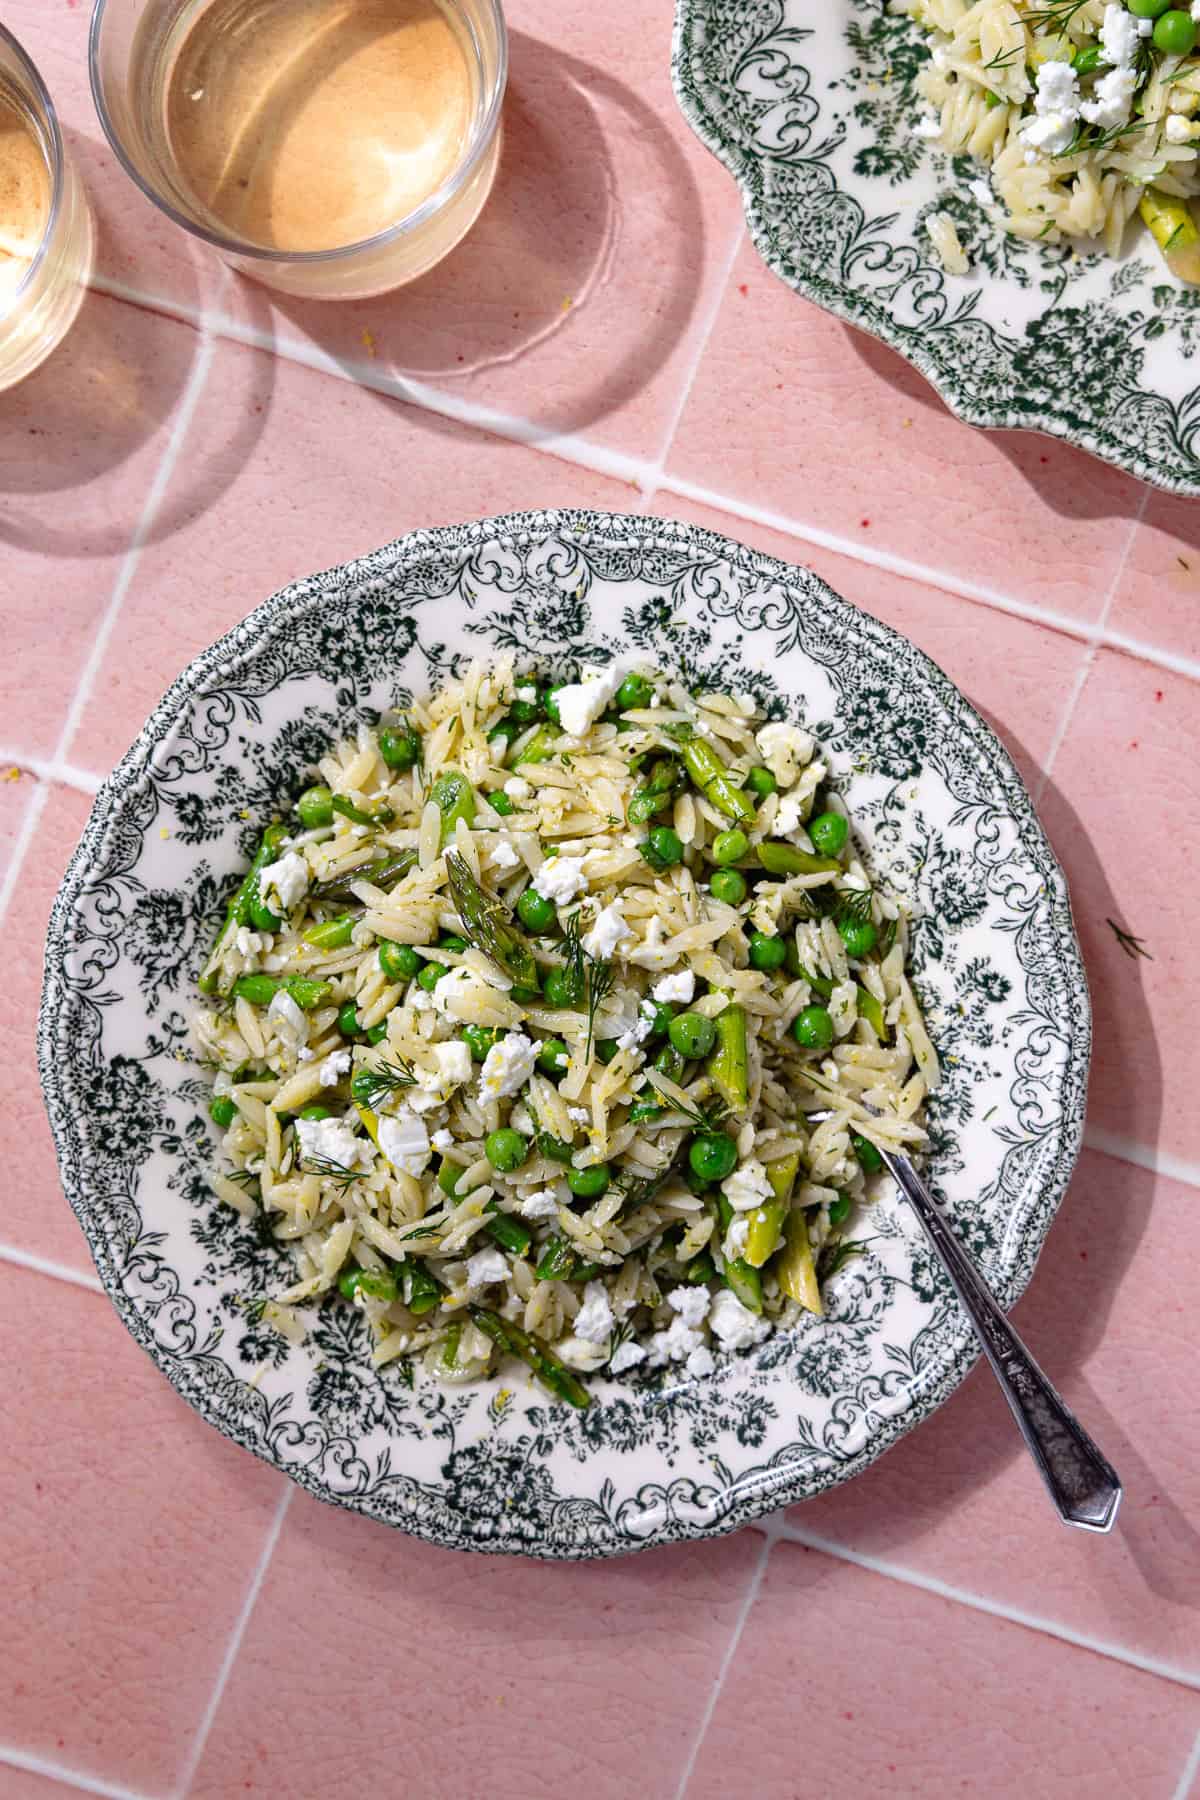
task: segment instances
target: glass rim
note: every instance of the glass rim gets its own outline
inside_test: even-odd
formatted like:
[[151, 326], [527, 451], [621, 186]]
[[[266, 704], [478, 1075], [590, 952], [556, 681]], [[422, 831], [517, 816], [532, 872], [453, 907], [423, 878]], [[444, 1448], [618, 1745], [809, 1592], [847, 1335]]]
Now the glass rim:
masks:
[[497, 26], [498, 59], [485, 110], [467, 154], [444, 181], [419, 206], [392, 225], [370, 237], [324, 250], [288, 252], [228, 236], [187, 216], [146, 181], [127, 154], [104, 98], [100, 73], [100, 35], [108, 0], [94, 0], [88, 44], [89, 76], [94, 104], [106, 139], [127, 175], [147, 198], [181, 228], [205, 242], [224, 256], [294, 267], [330, 265], [389, 245], [415, 230], [444, 208], [474, 175], [493, 142], [507, 85], [509, 50], [507, 26], [501, 0], [481, 0]]
[[0, 22], [0, 40], [11, 50], [22, 70], [34, 98], [44, 115], [45, 130], [49, 140], [51, 193], [48, 213], [38, 246], [28, 268], [12, 294], [7, 311], [11, 312], [19, 300], [36, 278], [48, 253], [54, 235], [62, 205], [65, 177], [65, 149], [58, 117], [46, 85], [31, 57], [11, 31]]

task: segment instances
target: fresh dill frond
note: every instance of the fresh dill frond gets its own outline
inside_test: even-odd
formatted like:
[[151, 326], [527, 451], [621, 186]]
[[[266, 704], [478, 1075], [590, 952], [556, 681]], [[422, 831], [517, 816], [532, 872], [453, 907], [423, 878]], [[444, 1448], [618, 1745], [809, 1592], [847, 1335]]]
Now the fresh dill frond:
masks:
[[604, 999], [612, 989], [615, 982], [615, 973], [611, 963], [587, 957], [586, 994], [587, 1016], [587, 1034], [585, 1052], [585, 1059], [591, 1056], [597, 1011]]
[[837, 922], [847, 921], [861, 924], [870, 920], [872, 916], [874, 896], [872, 888], [864, 889], [844, 889], [837, 891], [834, 901], [832, 915]]
[[415, 1084], [416, 1076], [412, 1066], [399, 1056], [394, 1061], [386, 1059], [375, 1067], [359, 1069], [354, 1079], [353, 1090], [355, 1098], [374, 1111], [378, 1111], [383, 1099]]
[[710, 1132], [716, 1129], [728, 1111], [726, 1104], [720, 1097], [706, 1104], [699, 1104], [680, 1092], [675, 1085], [651, 1069], [646, 1071], [648, 1081], [667, 1109], [682, 1115], [699, 1131]]
[[1121, 949], [1132, 959], [1139, 957], [1149, 960], [1154, 960], [1152, 955], [1145, 947], [1143, 940], [1120, 927], [1111, 918], [1107, 918], [1106, 922], [1113, 933]]
[[866, 1241], [856, 1240], [830, 1241], [825, 1245], [818, 1258], [816, 1272], [818, 1283], [824, 1283], [840, 1270], [847, 1262], [865, 1254], [867, 1247]]
[[330, 1180], [344, 1194], [350, 1186], [361, 1178], [362, 1171], [352, 1169], [335, 1160], [322, 1157], [309, 1157], [304, 1159], [300, 1165], [304, 1172], [315, 1174], [324, 1179]]

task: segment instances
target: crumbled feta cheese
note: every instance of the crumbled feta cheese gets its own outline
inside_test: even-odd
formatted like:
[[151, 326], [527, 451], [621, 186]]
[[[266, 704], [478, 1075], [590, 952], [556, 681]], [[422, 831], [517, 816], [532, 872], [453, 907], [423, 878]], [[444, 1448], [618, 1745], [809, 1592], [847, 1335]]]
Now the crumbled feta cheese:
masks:
[[589, 931], [582, 939], [582, 947], [587, 954], [597, 960], [608, 960], [622, 945], [630, 940], [632, 932], [622, 912], [622, 902], [618, 899], [600, 911]]
[[811, 760], [815, 745], [810, 733], [787, 723], [773, 722], [761, 727], [756, 736], [756, 743], [766, 765], [782, 788], [790, 787], [794, 783], [803, 767]]
[[436, 1130], [432, 1135], [431, 1142], [434, 1149], [440, 1152], [444, 1152], [452, 1147], [454, 1142], [453, 1133], [447, 1128], [442, 1127]]
[[309, 870], [305, 860], [298, 852], [290, 851], [278, 860], [264, 867], [259, 874], [259, 891], [265, 903], [270, 906], [274, 896], [278, 910], [286, 914], [294, 907], [307, 891], [309, 883]]
[[539, 895], [557, 904], [567, 902], [586, 891], [588, 885], [582, 857], [560, 856], [545, 859], [533, 879], [533, 887]]
[[587, 1125], [590, 1121], [592, 1116], [590, 1110], [583, 1106], [568, 1106], [568, 1118], [574, 1123]]
[[507, 1281], [509, 1273], [509, 1264], [504, 1255], [496, 1248], [488, 1248], [478, 1252], [469, 1258], [466, 1264], [467, 1283], [469, 1291], [476, 1291], [489, 1285]]
[[479, 1096], [483, 1102], [500, 1100], [516, 1094], [526, 1084], [535, 1069], [538, 1046], [522, 1032], [516, 1030], [493, 1045], [488, 1052], [480, 1074]]
[[722, 1247], [722, 1253], [727, 1260], [735, 1260], [743, 1255], [748, 1238], [749, 1220], [748, 1216], [741, 1216], [732, 1221], [725, 1235]]
[[652, 1367], [659, 1367], [668, 1362], [683, 1360], [703, 1345], [703, 1338], [699, 1331], [688, 1326], [683, 1317], [677, 1314], [666, 1329], [653, 1335], [648, 1346], [648, 1359]]
[[321, 1087], [328, 1088], [336, 1086], [343, 1075], [350, 1071], [352, 1060], [351, 1053], [345, 1049], [331, 1053], [321, 1065], [319, 1077]]
[[295, 1127], [299, 1141], [301, 1161], [319, 1161], [333, 1163], [349, 1169], [355, 1167], [365, 1146], [362, 1139], [356, 1136], [351, 1127], [342, 1120], [334, 1118], [317, 1120], [298, 1118]]
[[[1137, 22], [1138, 36], [1143, 39], [1151, 37], [1153, 33], [1154, 24], [1154, 20], [1147, 18], [1138, 18]], [[1194, 17], [1198, 16], [1193, 12]]]
[[267, 939], [243, 926], [238, 928], [235, 939], [236, 952], [244, 957], [256, 956], [273, 941], [268, 935]]
[[433, 1053], [437, 1063], [441, 1086], [444, 1093], [466, 1083], [472, 1078], [472, 1058], [468, 1045], [459, 1039], [433, 1045]]
[[708, 1323], [714, 1335], [725, 1348], [733, 1350], [746, 1348], [762, 1340], [771, 1330], [770, 1321], [758, 1317], [742, 1304], [731, 1290], [723, 1289], [713, 1300]]
[[706, 1377], [711, 1374], [715, 1366], [714, 1359], [711, 1352], [706, 1345], [700, 1345], [689, 1353], [685, 1365], [688, 1374], [698, 1378]]
[[491, 848], [491, 860], [494, 867], [503, 870], [517, 868], [522, 860], [510, 841], [505, 838], [500, 838]]
[[614, 1352], [609, 1362], [610, 1373], [618, 1374], [643, 1362], [646, 1356], [646, 1350], [630, 1338], [620, 1344]]
[[1037, 91], [1035, 97], [1035, 116], [1026, 120], [1020, 128], [1027, 147], [1053, 155], [1062, 154], [1071, 140], [1079, 113], [1078, 76], [1069, 61], [1049, 61], [1040, 66], [1037, 73]]
[[611, 1335], [614, 1323], [614, 1318], [607, 1292], [600, 1281], [592, 1281], [585, 1286], [583, 1303], [574, 1321], [573, 1332], [576, 1337], [592, 1343], [606, 1343]]
[[267, 1024], [281, 1039], [296, 1044], [304, 1042], [308, 1035], [308, 1021], [304, 1012], [289, 994], [281, 988], [272, 997], [267, 1010]]
[[648, 1038], [652, 1035], [654, 1028], [654, 1016], [652, 1011], [648, 1016], [640, 1012], [634, 1023], [617, 1037], [616, 1042], [620, 1050], [636, 1050]]
[[559, 1203], [554, 1189], [546, 1188], [525, 1196], [520, 1203], [520, 1212], [525, 1219], [542, 1220], [556, 1217]]
[[555, 1346], [555, 1351], [560, 1360], [582, 1373], [594, 1372], [606, 1361], [608, 1353], [608, 1341], [599, 1344], [576, 1336], [569, 1336], [559, 1341]]
[[302, 1045], [297, 1052], [297, 1060], [301, 1063], [306, 1063], [314, 1060], [316, 1054], [308, 1045]]
[[941, 123], [939, 117], [925, 116], [915, 121], [910, 128], [912, 136], [920, 140], [931, 141], [941, 137]]
[[1104, 130], [1115, 129], [1128, 121], [1137, 77], [1132, 67], [1119, 67], [1111, 70], [1095, 83], [1093, 100], [1081, 102], [1080, 112], [1084, 120]]
[[577, 684], [568, 684], [559, 688], [556, 697], [559, 718], [564, 732], [576, 737], [584, 735], [603, 711], [615, 694], [622, 680], [621, 672], [610, 668]]
[[432, 1152], [426, 1124], [407, 1102], [395, 1114], [380, 1117], [377, 1125], [379, 1150], [393, 1167], [413, 1176], [422, 1175]]
[[771, 830], [772, 835], [776, 837], [789, 837], [803, 824], [804, 807], [808, 797], [807, 790], [803, 792], [794, 791], [786, 793], [780, 798]]
[[527, 685], [515, 689], [515, 698], [526, 703], [534, 703], [537, 699], [537, 690], [535, 685]]
[[[478, 997], [489, 993], [488, 985], [464, 967], [457, 967], [441, 978], [427, 997], [431, 1008], [446, 1018], [470, 1020]], [[418, 1010], [427, 1010], [418, 1004], [417, 996], [424, 991], [418, 988], [410, 994], [408, 1003]]]
[[773, 1192], [763, 1164], [756, 1158], [751, 1158], [738, 1166], [722, 1185], [722, 1191], [736, 1211], [750, 1211], [773, 1198]]
[[518, 802], [527, 800], [531, 795], [533, 791], [531, 784], [521, 776], [512, 776], [505, 782], [503, 791], [508, 798]]
[[685, 1286], [680, 1285], [667, 1293], [666, 1298], [668, 1303], [690, 1328], [697, 1329], [704, 1321], [709, 1310], [710, 1298], [708, 1291], [703, 1285]]
[[1138, 21], [1123, 5], [1109, 3], [1106, 7], [1100, 34], [1101, 49], [1104, 59], [1115, 66], [1125, 66], [1131, 64], [1135, 58], [1139, 41]]
[[1165, 133], [1167, 142], [1177, 145], [1191, 142], [1194, 131], [1191, 121], [1179, 114], [1172, 113], [1166, 118]]
[[[1200, 23], [1200, 0], [1192, 0], [1191, 11], [1191, 17]], [[1139, 26], [1143, 23], [1150, 23], [1152, 26], [1153, 21], [1144, 21], [1138, 20]]]
[[968, 191], [980, 206], [986, 210], [994, 209], [997, 203], [994, 193], [988, 182], [980, 178], [971, 181], [968, 185]]
[[661, 1003], [690, 1003], [693, 998], [695, 990], [695, 976], [689, 968], [679, 972], [662, 977], [652, 988], [653, 999]]

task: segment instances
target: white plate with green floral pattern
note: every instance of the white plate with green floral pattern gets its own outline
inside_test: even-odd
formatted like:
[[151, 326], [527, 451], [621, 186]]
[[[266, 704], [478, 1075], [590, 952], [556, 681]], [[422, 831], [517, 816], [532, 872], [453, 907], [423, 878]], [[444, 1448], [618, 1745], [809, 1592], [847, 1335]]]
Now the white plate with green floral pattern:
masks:
[[[1149, 237], [1132, 227], [1123, 259], [1015, 239], [970, 190], [986, 170], [971, 157], [949, 157], [911, 131], [923, 109], [914, 82], [928, 51], [916, 22], [890, 12], [883, 0], [677, 0], [673, 72], [677, 98], [693, 129], [738, 180], [753, 241], [770, 268], [800, 294], [893, 347], [925, 375], [956, 414], [976, 426], [1037, 429], [1065, 439], [1149, 482], [1185, 495], [1200, 495], [1200, 290], [1183, 286], [1168, 273]], [[935, 210], [950, 215], [972, 266], [966, 277], [947, 274], [933, 250], [923, 225]]]
[[216, 1147], [204, 1074], [189, 1061], [184, 1014], [221, 898], [265, 815], [288, 803], [327, 741], [437, 683], [466, 658], [510, 647], [558, 678], [580, 661], [646, 657], [695, 680], [739, 688], [815, 733], [861, 832], [864, 860], [915, 906], [913, 971], [947, 1075], [930, 1108], [932, 1185], [1004, 1303], [1023, 1291], [1070, 1174], [1081, 1136], [1090, 1036], [1087, 992], [1063, 879], [1008, 755], [950, 681], [913, 645], [841, 600], [816, 577], [693, 527], [646, 518], [546, 511], [413, 534], [357, 563], [292, 584], [196, 660], [173, 686], [99, 796], [52, 913], [39, 1035], [40, 1067], [67, 1195], [89, 1239], [102, 1280], [127, 1328], [204, 1418], [320, 1496], [450, 1546], [583, 1559], [724, 1531], [853, 1476], [951, 1393], [975, 1359], [970, 1331], [908, 1212], [885, 1197], [854, 1223], [862, 1250], [826, 1283], [827, 1316], [720, 1361], [711, 1378], [593, 1379], [594, 1403], [581, 1415], [518, 1380], [463, 1391], [371, 1367], [359, 1313], [334, 1303], [316, 1315], [311, 1339], [295, 1348], [255, 1321], [254, 1298], [290, 1278], [283, 1252], [207, 1190]]

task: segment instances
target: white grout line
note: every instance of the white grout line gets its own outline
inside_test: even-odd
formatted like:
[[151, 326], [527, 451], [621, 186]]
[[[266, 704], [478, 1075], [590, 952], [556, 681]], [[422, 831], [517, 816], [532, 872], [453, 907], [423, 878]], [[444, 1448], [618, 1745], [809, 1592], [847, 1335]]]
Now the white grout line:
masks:
[[698, 327], [694, 351], [681, 383], [677, 401], [668, 419], [652, 485], [645, 490], [647, 503], [653, 499], [661, 482], [669, 454], [692, 392], [727, 293], [734, 266], [747, 235], [744, 218], [739, 216], [731, 241], [713, 283], [711, 297]]
[[94, 292], [183, 322], [202, 330], [210, 323], [205, 310], [171, 298], [150, 293], [104, 275], [94, 272], [88, 284]]
[[0, 1744], [0, 1766], [7, 1765], [49, 1780], [57, 1781], [85, 1793], [104, 1797], [104, 1800], [145, 1800], [135, 1791], [65, 1767], [42, 1757]]
[[36, 1273], [76, 1285], [96, 1293], [103, 1293], [103, 1287], [98, 1277], [89, 1271], [78, 1271], [37, 1254], [0, 1243], [0, 1260]]
[[1200, 1187], [1200, 1167], [1152, 1146], [1146, 1146], [1100, 1127], [1088, 1124], [1084, 1130], [1084, 1147], [1117, 1160], [1127, 1162], [1184, 1185]]
[[1174, 1793], [1173, 1800], [1189, 1800], [1195, 1779], [1200, 1771], [1200, 1733], [1198, 1733], [1195, 1743], [1182, 1772], [1179, 1783]]
[[232, 1629], [210, 1698], [182, 1769], [176, 1792], [180, 1800], [188, 1794], [204, 1751], [279, 1538], [287, 1511], [295, 1490], [292, 1482], [283, 1476], [283, 1489], [239, 1613]]
[[30, 797], [23, 817], [14, 838], [9, 864], [0, 883], [0, 924], [4, 920], [20, 877], [26, 853], [35, 836], [49, 793], [47, 785], [39, 782]]
[[[758, 1561], [749, 1578], [745, 1595], [701, 1717], [676, 1791], [675, 1800], [683, 1800], [693, 1774], [699, 1755], [750, 1613], [760, 1590], [775, 1538], [774, 1532], [763, 1531], [763, 1542]], [[762, 1531], [761, 1525], [754, 1529]]]
[[780, 1541], [793, 1542], [942, 1598], [1037, 1632], [1194, 1690], [1200, 1690], [1200, 1671], [1189, 1670], [1100, 1639], [1010, 1605], [995, 1601], [930, 1576], [855, 1550], [776, 1518], [768, 1522]]
[[0, 746], [0, 766], [17, 767], [34, 775], [39, 779], [74, 788], [91, 795], [96, 795], [104, 778], [93, 773], [65, 764], [16, 751]]

